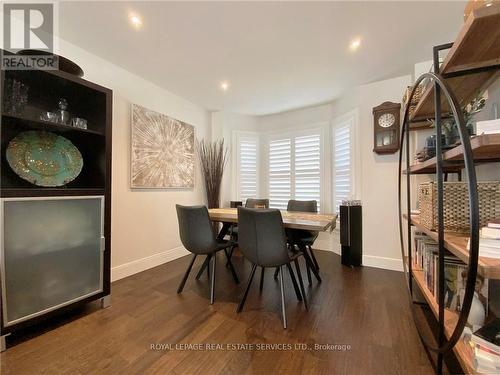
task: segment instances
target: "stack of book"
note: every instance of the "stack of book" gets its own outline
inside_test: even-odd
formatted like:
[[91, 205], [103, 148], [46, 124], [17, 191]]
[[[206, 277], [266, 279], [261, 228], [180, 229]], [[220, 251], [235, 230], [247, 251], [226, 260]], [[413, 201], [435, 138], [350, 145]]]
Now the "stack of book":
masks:
[[476, 133], [477, 135], [486, 134], [499, 134], [500, 132], [500, 119], [496, 119], [494, 120], [482, 121], [478, 121], [476, 124]]
[[487, 324], [472, 334], [471, 341], [473, 346], [475, 370], [481, 373], [490, 374], [496, 374], [500, 373], [500, 318], [496, 318], [491, 322]]
[[[500, 220], [495, 220], [490, 222], [489, 222], [487, 226], [482, 228], [480, 232], [479, 251], [479, 256], [483, 257], [494, 258], [500, 259]], [[470, 251], [470, 238], [466, 248]]]

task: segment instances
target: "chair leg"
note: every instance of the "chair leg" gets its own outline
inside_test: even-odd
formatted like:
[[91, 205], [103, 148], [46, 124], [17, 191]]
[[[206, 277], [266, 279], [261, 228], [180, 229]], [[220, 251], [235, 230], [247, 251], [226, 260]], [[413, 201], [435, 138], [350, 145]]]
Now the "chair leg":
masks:
[[280, 271], [279, 274], [280, 280], [281, 298], [282, 306], [282, 310], [283, 326], [285, 330], [287, 328], [286, 313], [285, 304], [284, 285], [284, 281], [282, 269], [282, 266], [279, 267]]
[[193, 254], [193, 256], [183, 277], [179, 286], [177, 290], [177, 294], [180, 294], [182, 291], [185, 285], [187, 279], [191, 270], [195, 260], [197, 256], [196, 254]]
[[312, 285], [312, 280], [310, 267], [307, 261], [306, 262], [306, 268], [308, 281], [309, 285]]
[[227, 260], [227, 262], [231, 271], [233, 278], [236, 284], [239, 284], [239, 280], [236, 272], [231, 261], [230, 256], [227, 251], [227, 249], [225, 249], [223, 250], [226, 256]]
[[252, 281], [257, 267], [258, 266], [254, 264], [251, 271], [244, 294], [237, 308], [237, 313], [240, 313], [242, 310], [246, 300]]
[[265, 271], [265, 267], [261, 267], [260, 285], [259, 288], [261, 294], [263, 290], [264, 277]]
[[319, 265], [317, 261], [311, 246], [308, 246], [309, 252], [311, 256], [313, 262], [317, 270], [319, 271]]
[[297, 273], [298, 278], [301, 291], [303, 298], [304, 304], [307, 311], [308, 309], [308, 303], [302, 278], [301, 271], [299, 263], [297, 259], [294, 259], [294, 262]]
[[279, 271], [279, 267], [276, 267], [274, 275], [274, 280], [276, 280], [277, 282]]
[[208, 264], [209, 256], [207, 255], [205, 259], [196, 276], [196, 280], [200, 280], [199, 279], [205, 270]]
[[[215, 281], [216, 273], [217, 253], [214, 253], [212, 257], [211, 255], [212, 263], [212, 267], [211, 283], [211, 287], [210, 304], [213, 304], [215, 299]], [[207, 271], [209, 268], [210, 267], [207, 267]]]
[[302, 298], [301, 293], [297, 284], [297, 282], [295, 278], [294, 273], [290, 265], [290, 263], [287, 263], [286, 266], [289, 272], [290, 277], [292, 281], [294, 288], [298, 301], [302, 301]]
[[208, 260], [206, 269], [207, 277], [208, 280], [211, 280], [210, 273], [210, 262], [212, 258], [212, 257], [216, 255], [216, 252], [215, 254], [211, 255], [213, 254], [208, 255]]

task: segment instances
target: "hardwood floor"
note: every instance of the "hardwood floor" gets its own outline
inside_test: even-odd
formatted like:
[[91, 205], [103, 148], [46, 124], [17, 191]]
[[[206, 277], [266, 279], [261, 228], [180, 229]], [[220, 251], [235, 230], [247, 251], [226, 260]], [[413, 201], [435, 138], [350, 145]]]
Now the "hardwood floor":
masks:
[[[262, 295], [258, 294], [259, 269], [242, 314], [236, 314], [235, 310], [251, 268], [249, 263], [238, 256], [234, 262], [242, 283], [235, 285], [220, 256], [217, 270], [216, 303], [209, 306], [209, 286], [206, 274], [197, 281], [193, 279], [202, 261], [198, 259], [182, 294], [176, 295], [177, 287], [189, 261], [189, 256], [112, 283], [112, 307], [102, 310], [95, 304], [66, 315], [62, 319], [9, 338], [7, 351], [0, 355], [2, 374], [220, 374], [261, 374], [276, 373], [299, 374], [391, 374], [418, 375], [434, 373], [412, 323], [401, 273], [365, 267], [354, 269], [341, 266], [339, 257], [331, 252], [316, 251], [323, 281], [308, 288], [310, 308], [308, 313], [296, 299], [290, 277], [285, 274], [288, 329], [283, 330], [280, 318], [280, 285], [273, 279], [271, 270], [267, 271]], [[175, 344], [255, 344], [254, 351], [243, 348], [204, 350], [183, 350]], [[265, 344], [307, 344], [311, 350], [262, 350]], [[329, 350], [327, 345], [350, 345], [350, 350]], [[315, 344], [324, 345], [321, 349], [314, 349]], [[167, 344], [173, 345], [171, 350], [164, 349]]]

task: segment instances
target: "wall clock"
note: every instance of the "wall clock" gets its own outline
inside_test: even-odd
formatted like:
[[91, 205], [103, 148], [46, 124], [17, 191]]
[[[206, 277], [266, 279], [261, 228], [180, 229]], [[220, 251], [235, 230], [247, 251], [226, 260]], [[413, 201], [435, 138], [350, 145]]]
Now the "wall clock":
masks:
[[391, 154], [396, 152], [399, 150], [400, 130], [400, 113], [401, 103], [385, 102], [380, 105], [373, 108], [374, 122], [374, 147], [373, 151], [378, 154]]

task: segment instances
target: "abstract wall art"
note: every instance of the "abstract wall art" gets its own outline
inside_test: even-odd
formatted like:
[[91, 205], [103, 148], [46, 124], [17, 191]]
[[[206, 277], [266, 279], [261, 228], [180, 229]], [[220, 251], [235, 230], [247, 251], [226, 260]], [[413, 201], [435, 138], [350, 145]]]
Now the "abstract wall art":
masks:
[[138, 105], [132, 104], [131, 157], [131, 188], [149, 188], [153, 189], [172, 188], [194, 188], [195, 172], [194, 163], [195, 143], [194, 126], [188, 124], [165, 115], [148, 109]]

